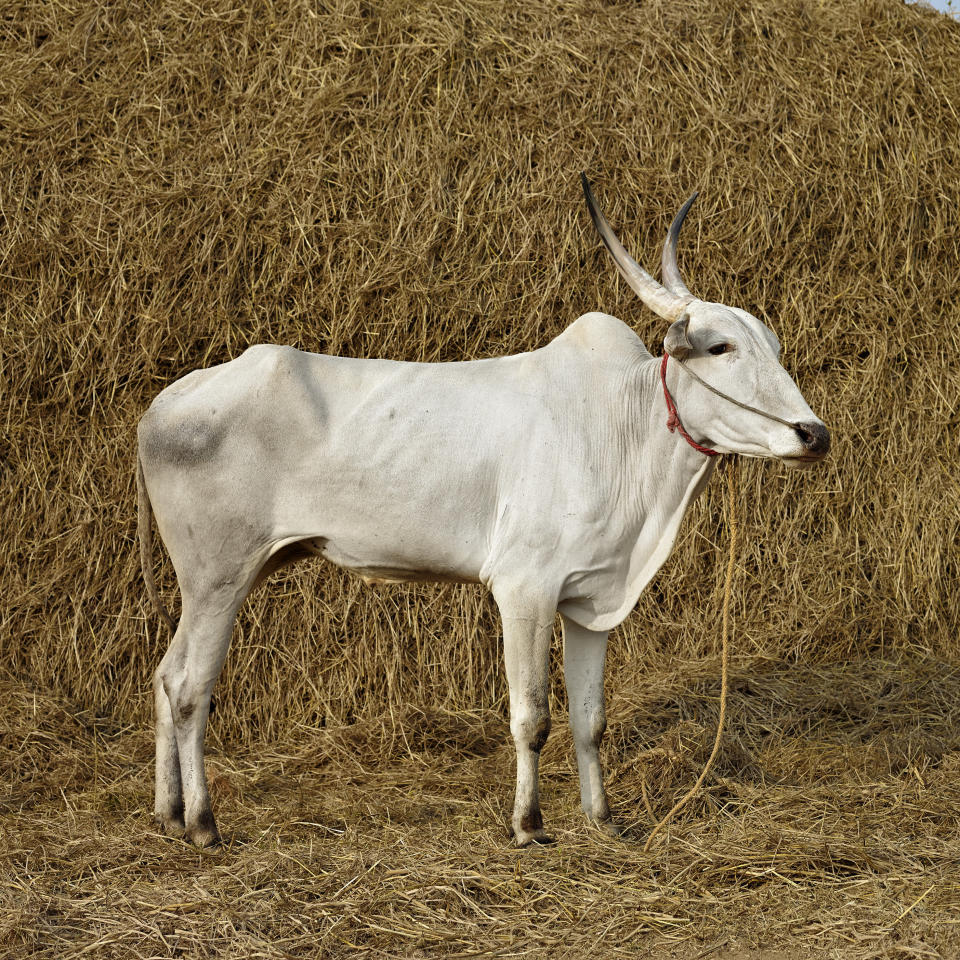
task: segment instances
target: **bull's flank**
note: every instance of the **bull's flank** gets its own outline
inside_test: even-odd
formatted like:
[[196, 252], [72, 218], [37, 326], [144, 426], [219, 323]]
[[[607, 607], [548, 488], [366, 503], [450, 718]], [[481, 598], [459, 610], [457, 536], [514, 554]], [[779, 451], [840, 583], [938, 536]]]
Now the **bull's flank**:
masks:
[[[927, 8], [886, 0], [645, 0], [639, 3], [446, 1], [442, 3], [9, 0], [0, 5], [0, 511], [0, 956], [45, 958], [155, 956], [317, 957], [592, 956], [735, 960], [957, 957], [960, 942], [960, 24]], [[658, 354], [665, 327], [619, 278], [584, 209], [579, 172], [586, 170], [625, 247], [654, 275], [672, 215], [698, 189], [679, 244], [680, 269], [694, 296], [744, 307], [779, 335], [784, 365], [833, 436], [830, 458], [810, 472], [746, 460], [738, 473], [742, 534], [733, 589], [733, 644], [725, 739], [704, 788], [644, 855], [645, 836], [694, 781], [710, 749], [718, 707], [725, 506], [719, 481], [690, 510], [669, 560], [609, 643], [605, 761], [612, 812], [630, 831], [617, 841], [583, 824], [558, 653], [553, 668], [554, 729], [540, 763], [542, 801], [558, 843], [532, 851], [511, 850], [505, 837], [514, 780], [499, 623], [485, 590], [470, 585], [368, 585], [318, 559], [275, 573], [243, 606], [215, 696], [207, 742], [211, 788], [226, 847], [208, 856], [152, 830], [152, 674], [170, 638], [146, 597], [136, 541], [135, 424], [156, 393], [190, 370], [229, 360], [260, 341], [345, 356], [434, 361], [491, 357], [541, 347], [587, 310], [617, 314]], [[161, 598], [176, 620], [180, 595], [158, 536], [152, 551]]]

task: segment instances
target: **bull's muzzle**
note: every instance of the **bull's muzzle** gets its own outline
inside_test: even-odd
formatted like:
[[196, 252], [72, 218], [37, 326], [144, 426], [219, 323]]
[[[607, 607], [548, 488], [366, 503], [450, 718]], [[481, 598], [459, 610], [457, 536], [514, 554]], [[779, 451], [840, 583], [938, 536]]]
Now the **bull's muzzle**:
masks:
[[831, 442], [829, 431], [823, 423], [817, 421], [815, 422], [798, 423], [793, 425], [794, 430], [804, 446], [804, 452], [799, 459], [810, 461], [823, 459], [829, 451]]

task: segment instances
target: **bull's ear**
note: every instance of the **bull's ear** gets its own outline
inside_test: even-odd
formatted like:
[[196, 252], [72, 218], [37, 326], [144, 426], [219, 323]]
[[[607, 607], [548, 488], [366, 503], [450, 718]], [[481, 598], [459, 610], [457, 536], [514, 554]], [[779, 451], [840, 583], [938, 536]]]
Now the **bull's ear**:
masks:
[[669, 326], [664, 341], [664, 348], [667, 353], [678, 360], [684, 360], [694, 348], [688, 337], [689, 316], [685, 314]]

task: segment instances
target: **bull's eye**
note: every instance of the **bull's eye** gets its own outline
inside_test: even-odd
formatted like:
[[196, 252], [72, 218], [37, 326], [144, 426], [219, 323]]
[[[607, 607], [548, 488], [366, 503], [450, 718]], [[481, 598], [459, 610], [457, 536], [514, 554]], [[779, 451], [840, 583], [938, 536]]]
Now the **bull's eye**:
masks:
[[727, 343], [721, 343], [713, 346], [708, 349], [708, 353], [715, 356], [723, 354], [732, 350], [733, 348], [731, 344]]

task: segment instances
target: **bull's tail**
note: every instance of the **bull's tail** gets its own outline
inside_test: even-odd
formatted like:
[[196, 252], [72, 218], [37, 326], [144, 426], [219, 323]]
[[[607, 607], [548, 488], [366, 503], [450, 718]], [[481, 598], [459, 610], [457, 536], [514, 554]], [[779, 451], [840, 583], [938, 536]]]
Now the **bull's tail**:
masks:
[[162, 603], [154, 576], [152, 562], [152, 551], [153, 545], [151, 523], [151, 505], [145, 483], [141, 460], [138, 452], [137, 461], [138, 525], [138, 537], [140, 545], [141, 568], [148, 596], [160, 616], [166, 624], [171, 634], [175, 633], [177, 625]]

